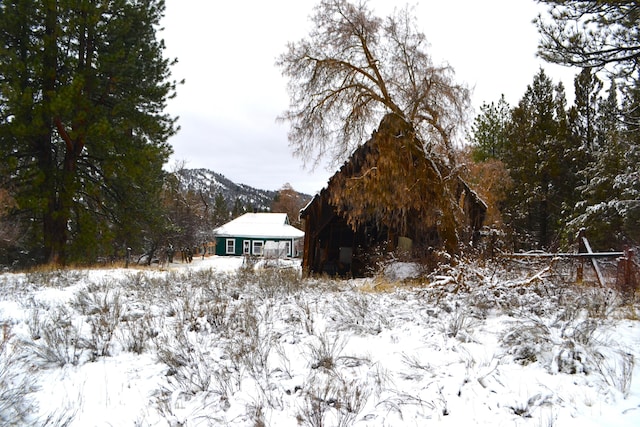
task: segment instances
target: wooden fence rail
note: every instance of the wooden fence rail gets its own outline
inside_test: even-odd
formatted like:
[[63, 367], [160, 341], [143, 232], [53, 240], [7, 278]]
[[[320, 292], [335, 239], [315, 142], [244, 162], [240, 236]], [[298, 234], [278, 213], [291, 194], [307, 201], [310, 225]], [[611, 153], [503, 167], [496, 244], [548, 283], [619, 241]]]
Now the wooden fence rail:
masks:
[[526, 252], [522, 253], [511, 253], [503, 255], [504, 257], [513, 258], [526, 258], [530, 257], [549, 258], [609, 258], [616, 257], [625, 256], [625, 252], [604, 252], [582, 253], [556, 253], [534, 252]]
[[[634, 294], [638, 289], [640, 281], [640, 268], [637, 263], [635, 251], [631, 249], [627, 249], [622, 252], [593, 252], [583, 229], [578, 235], [579, 248], [579, 252], [573, 253], [556, 253], [536, 252], [516, 253], [504, 254], [503, 256], [507, 258], [571, 258], [583, 260], [589, 260], [598, 282], [601, 286], [605, 286], [605, 280], [597, 260], [601, 258], [613, 258], [617, 260], [616, 287], [626, 294]], [[584, 262], [581, 262], [578, 266], [576, 277], [577, 282], [583, 282]]]

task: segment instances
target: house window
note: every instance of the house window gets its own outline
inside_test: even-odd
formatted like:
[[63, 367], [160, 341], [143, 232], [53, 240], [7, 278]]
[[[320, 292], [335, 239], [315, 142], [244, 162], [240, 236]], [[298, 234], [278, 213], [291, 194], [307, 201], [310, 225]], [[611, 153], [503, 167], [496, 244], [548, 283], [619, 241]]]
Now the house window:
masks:
[[251, 243], [250, 240], [244, 240], [243, 243], [243, 254], [245, 255], [249, 255], [251, 247], [250, 248]]
[[289, 241], [285, 241], [285, 247], [286, 255], [290, 257], [294, 255], [292, 253], [291, 250], [291, 242]]
[[235, 239], [226, 239], [226, 254], [235, 254]]
[[252, 251], [253, 255], [262, 255], [263, 253], [263, 242], [261, 241], [253, 241], [253, 246]]

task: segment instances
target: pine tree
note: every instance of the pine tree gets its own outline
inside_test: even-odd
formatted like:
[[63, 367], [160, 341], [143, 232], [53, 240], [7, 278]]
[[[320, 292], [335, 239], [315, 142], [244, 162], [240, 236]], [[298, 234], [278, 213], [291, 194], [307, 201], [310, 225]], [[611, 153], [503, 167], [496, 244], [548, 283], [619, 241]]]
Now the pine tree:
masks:
[[484, 161], [491, 158], [496, 159], [502, 159], [508, 138], [507, 132], [511, 116], [511, 109], [503, 94], [497, 103], [491, 102], [490, 104], [484, 103], [480, 108], [480, 114], [475, 118], [470, 131], [469, 139], [473, 146], [472, 156], [475, 161]]
[[511, 126], [509, 132], [509, 142], [505, 150], [504, 161], [513, 181], [513, 191], [505, 207], [506, 220], [513, 229], [516, 246], [533, 247], [548, 249], [557, 244], [560, 232], [559, 225], [562, 219], [563, 202], [573, 199], [571, 184], [574, 178], [570, 169], [566, 168], [567, 160], [574, 148], [570, 146], [567, 127], [566, 102], [562, 85], [554, 85], [551, 79], [541, 69], [517, 106], [512, 111]]
[[589, 68], [585, 68], [576, 76], [574, 84], [575, 101], [572, 110], [575, 110], [572, 128], [573, 133], [578, 137], [581, 143], [581, 149], [588, 153], [593, 152], [596, 147], [598, 105], [600, 102], [600, 94], [603, 84], [594, 71]]
[[580, 227], [587, 229], [592, 245], [602, 250], [613, 249], [621, 250], [626, 245], [637, 245], [640, 240], [640, 167], [640, 154], [637, 127], [633, 126], [633, 121], [622, 120], [633, 116], [628, 112], [624, 112], [622, 108], [633, 110], [634, 97], [626, 97], [622, 105], [618, 98], [619, 92], [616, 83], [612, 79], [607, 96], [598, 100], [595, 128], [595, 145], [588, 164], [584, 170], [584, 183], [579, 187], [581, 200], [577, 203], [573, 218], [569, 224], [569, 231], [575, 234]]
[[[616, 82], [617, 87], [624, 93], [637, 89], [637, 80], [640, 76], [640, 3], [636, 0], [536, 0], [549, 6], [549, 16], [540, 16], [535, 20], [541, 37], [538, 50], [541, 57], [552, 63], [607, 72]], [[633, 120], [633, 109], [623, 109], [622, 114], [627, 124]]]
[[224, 197], [222, 193], [217, 193], [214, 199], [213, 218], [214, 228], [222, 225], [229, 221], [230, 217], [230, 210], [227, 202]]
[[622, 232], [623, 236], [622, 243], [636, 245], [640, 245], [640, 74], [626, 87], [623, 105], [623, 116], [625, 120], [623, 126], [623, 139], [624, 147], [623, 166], [616, 177], [614, 187], [620, 194], [618, 209], [623, 218]]
[[231, 213], [231, 219], [234, 219], [250, 211], [240, 198], [236, 198], [233, 205]]
[[[580, 148], [576, 155], [576, 163], [580, 163], [579, 178], [577, 188], [579, 196], [567, 225], [567, 233], [569, 238], [583, 228], [587, 228], [590, 241], [601, 248], [603, 233], [608, 234], [607, 227], [616, 221], [612, 218], [593, 218], [588, 212], [594, 213], [595, 206], [605, 201], [610, 196], [611, 184], [610, 176], [611, 170], [618, 167], [610, 162], [619, 155], [611, 156], [619, 140], [619, 109], [615, 85], [613, 81], [607, 100], [601, 98], [603, 84], [591, 69], [584, 69], [575, 77], [575, 104], [570, 110], [572, 134]], [[604, 215], [604, 204], [595, 209]]]
[[79, 1], [12, 0], [0, 3], [0, 96], [2, 119], [0, 123], [0, 153], [6, 160], [2, 172], [10, 176], [16, 199], [22, 213], [41, 226], [40, 230], [32, 228], [33, 243], [45, 249], [40, 259], [55, 263], [65, 263], [69, 256], [78, 259], [90, 259], [98, 254], [138, 239], [143, 231], [158, 227], [154, 210], [162, 183], [162, 166], [172, 151], [166, 140], [175, 130], [175, 120], [162, 112], [167, 100], [174, 92], [176, 83], [169, 80], [169, 61], [162, 57], [164, 43], [156, 38], [156, 29], [164, 11], [163, 0], [112, 0], [103, 2]]
[[[575, 185], [579, 194], [591, 180], [594, 172], [590, 167], [593, 163], [600, 149], [600, 114], [599, 109], [602, 102], [601, 95], [603, 83], [592, 69], [585, 68], [574, 78], [574, 89], [575, 99], [574, 104], [569, 111], [569, 128], [570, 136], [576, 148], [567, 164], [574, 172], [576, 178]], [[568, 203], [566, 215], [569, 219], [572, 215], [584, 197], [581, 193], [576, 199]], [[568, 229], [569, 234], [575, 234], [576, 230]]]
[[583, 68], [596, 68], [613, 67], [613, 71], [625, 80], [637, 74], [639, 70], [640, 44], [640, 5], [637, 0], [536, 0], [549, 6], [549, 18], [541, 16], [535, 20], [541, 37], [538, 54], [550, 62]]

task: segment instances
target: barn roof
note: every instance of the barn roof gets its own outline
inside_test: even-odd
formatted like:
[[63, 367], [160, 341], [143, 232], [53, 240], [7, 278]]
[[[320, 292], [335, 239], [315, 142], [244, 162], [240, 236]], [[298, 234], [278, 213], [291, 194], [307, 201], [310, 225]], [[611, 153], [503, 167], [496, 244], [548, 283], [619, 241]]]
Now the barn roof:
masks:
[[234, 237], [239, 236], [244, 237], [267, 238], [288, 238], [295, 239], [304, 237], [304, 232], [290, 225], [288, 218], [286, 213], [247, 213], [213, 230], [214, 235], [221, 237]]

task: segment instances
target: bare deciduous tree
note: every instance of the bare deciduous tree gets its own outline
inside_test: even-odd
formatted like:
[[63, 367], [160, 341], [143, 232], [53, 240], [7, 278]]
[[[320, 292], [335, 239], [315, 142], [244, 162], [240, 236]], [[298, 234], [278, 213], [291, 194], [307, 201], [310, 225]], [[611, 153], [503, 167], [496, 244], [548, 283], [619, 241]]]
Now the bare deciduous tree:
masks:
[[403, 9], [384, 19], [374, 16], [364, 0], [355, 4], [345, 0], [322, 0], [316, 8], [312, 19], [315, 28], [307, 38], [288, 45], [286, 52], [278, 58], [277, 64], [289, 80], [290, 108], [279, 118], [291, 124], [289, 139], [296, 155], [316, 165], [323, 158], [328, 157], [335, 164], [343, 160], [359, 145], [363, 143], [385, 114], [395, 113], [413, 126], [423, 144], [426, 153], [438, 152], [452, 159], [453, 152], [451, 148], [453, 133], [466, 117], [469, 96], [467, 88], [454, 82], [453, 70], [447, 65], [435, 65], [427, 50], [428, 45], [424, 34], [419, 31], [410, 9]]
[[279, 118], [290, 123], [289, 139], [295, 154], [316, 166], [326, 156], [336, 166], [369, 139], [369, 135], [380, 124], [376, 134], [376, 148], [361, 154], [360, 169], [352, 171], [355, 175], [341, 176], [333, 181], [331, 202], [353, 228], [366, 223], [373, 223], [406, 236], [408, 232], [416, 239], [421, 239], [437, 226], [440, 240], [450, 253], [457, 248], [460, 210], [457, 203], [458, 184], [455, 151], [452, 146], [456, 130], [465, 122], [469, 101], [469, 92], [466, 86], [455, 83], [453, 69], [447, 65], [436, 65], [427, 51], [428, 45], [424, 34], [419, 31], [411, 9], [396, 10], [392, 15], [383, 19], [377, 17], [368, 9], [366, 0], [353, 3], [347, 0], [321, 0], [312, 17], [315, 28], [306, 39], [290, 44], [277, 62], [289, 80], [290, 108]]
[[309, 202], [309, 198], [304, 196], [296, 191], [291, 185], [290, 183], [285, 183], [279, 191], [271, 206], [271, 212], [278, 212], [287, 213], [291, 225], [300, 228], [302, 225], [300, 219], [300, 210]]

